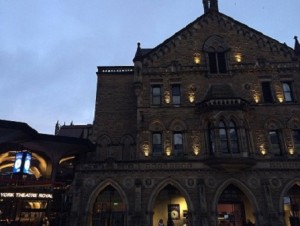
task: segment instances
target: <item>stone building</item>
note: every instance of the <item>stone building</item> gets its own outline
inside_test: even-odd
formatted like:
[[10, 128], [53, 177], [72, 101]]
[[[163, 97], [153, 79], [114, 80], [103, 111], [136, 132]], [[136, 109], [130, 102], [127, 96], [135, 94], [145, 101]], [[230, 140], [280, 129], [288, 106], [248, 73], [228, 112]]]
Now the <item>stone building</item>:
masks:
[[299, 226], [300, 182], [300, 46], [295, 36], [295, 47], [291, 48], [275, 40], [220, 12], [217, 0], [203, 0], [204, 14], [154, 48], [146, 49], [139, 43], [133, 61], [133, 66], [98, 67], [98, 80], [94, 123], [91, 139], [97, 146], [95, 152], [88, 155], [84, 163], [77, 165], [75, 179], [73, 183], [73, 201], [70, 226], [107, 226], [157, 226], [161, 219], [166, 226], [175, 226], [258, 225]]

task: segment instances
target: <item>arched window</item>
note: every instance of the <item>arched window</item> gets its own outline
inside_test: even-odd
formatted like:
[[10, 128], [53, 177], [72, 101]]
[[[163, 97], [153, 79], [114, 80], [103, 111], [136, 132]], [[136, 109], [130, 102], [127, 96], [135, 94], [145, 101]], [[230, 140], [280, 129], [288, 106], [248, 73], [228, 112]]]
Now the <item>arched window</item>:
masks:
[[228, 144], [228, 140], [227, 131], [225, 125], [223, 121], [220, 121], [219, 126], [219, 131], [220, 147], [220, 151], [223, 153], [228, 153], [229, 151]]
[[221, 120], [216, 128], [214, 128], [212, 123], [209, 123], [208, 128], [208, 133], [209, 145], [211, 153], [233, 154], [240, 153], [239, 142], [239, 136], [237, 130], [237, 128], [235, 122], [231, 120], [228, 125], [224, 122], [226, 121]]
[[232, 121], [230, 121], [229, 128], [229, 132], [230, 148], [232, 153], [239, 153], [238, 138], [236, 126], [234, 122]]
[[291, 84], [288, 82], [283, 82], [282, 85], [284, 96], [286, 102], [293, 102], [293, 97], [292, 93]]

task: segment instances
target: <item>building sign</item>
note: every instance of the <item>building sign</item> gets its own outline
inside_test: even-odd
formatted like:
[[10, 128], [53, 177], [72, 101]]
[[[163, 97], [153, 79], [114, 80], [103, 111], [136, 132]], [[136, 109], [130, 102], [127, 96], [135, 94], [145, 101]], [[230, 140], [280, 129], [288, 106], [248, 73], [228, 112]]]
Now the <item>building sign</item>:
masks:
[[15, 154], [17, 155], [16, 156], [14, 165], [13, 169], [13, 173], [20, 173], [21, 171], [22, 162], [23, 156], [23, 152], [19, 152]]
[[1, 198], [26, 198], [43, 199], [52, 199], [53, 197], [54, 196], [50, 193], [32, 193], [16, 192], [17, 193], [11, 192], [1, 192], [0, 195]]
[[32, 157], [31, 153], [27, 151], [22, 151], [24, 152], [17, 152], [16, 155], [15, 161], [13, 169], [13, 173], [18, 173], [29, 174], [30, 172], [31, 159]]
[[28, 174], [30, 169], [31, 161], [31, 153], [27, 152], [25, 152], [23, 153], [24, 159], [24, 163], [23, 172], [24, 174]]

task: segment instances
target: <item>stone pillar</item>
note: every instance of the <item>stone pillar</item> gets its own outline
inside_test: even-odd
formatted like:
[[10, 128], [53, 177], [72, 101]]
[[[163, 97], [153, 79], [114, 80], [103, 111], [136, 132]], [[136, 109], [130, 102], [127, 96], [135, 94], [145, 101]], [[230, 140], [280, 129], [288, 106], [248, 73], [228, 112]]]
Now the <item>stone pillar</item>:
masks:
[[198, 189], [199, 199], [200, 209], [200, 213], [198, 217], [200, 217], [200, 224], [203, 226], [208, 226], [208, 217], [207, 206], [206, 195], [205, 188], [205, 184], [203, 180], [199, 180], [198, 183]]

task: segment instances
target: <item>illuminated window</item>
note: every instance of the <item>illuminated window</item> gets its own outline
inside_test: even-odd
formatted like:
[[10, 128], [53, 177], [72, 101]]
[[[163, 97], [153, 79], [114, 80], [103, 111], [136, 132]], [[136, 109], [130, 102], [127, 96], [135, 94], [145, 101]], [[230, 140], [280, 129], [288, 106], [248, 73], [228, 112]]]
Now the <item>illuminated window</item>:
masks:
[[153, 154], [162, 153], [162, 134], [159, 132], [154, 132], [152, 135], [152, 148]]
[[161, 86], [157, 85], [153, 86], [152, 87], [152, 105], [161, 105]]
[[261, 85], [262, 87], [263, 99], [265, 103], [272, 103], [273, 101], [273, 99], [271, 87], [271, 83], [269, 82], [262, 82]]
[[284, 96], [285, 101], [288, 102], [293, 102], [293, 97], [292, 93], [291, 84], [288, 82], [283, 82], [282, 85]]
[[224, 52], [210, 52], [208, 53], [209, 61], [209, 69], [210, 73], [215, 74], [220, 73], [222, 74], [227, 73], [226, 59], [225, 54]]
[[180, 86], [179, 84], [175, 84], [177, 85], [172, 85], [172, 104], [175, 105], [180, 105], [181, 101], [181, 97]]
[[278, 130], [270, 130], [269, 133], [269, 137], [270, 149], [269, 153], [275, 155], [280, 155], [282, 154], [281, 150], [281, 146], [280, 141], [279, 134]]
[[182, 132], [174, 132], [173, 137], [173, 146], [174, 154], [177, 155], [182, 155], [183, 153], [183, 136]]

